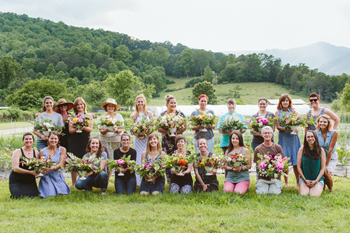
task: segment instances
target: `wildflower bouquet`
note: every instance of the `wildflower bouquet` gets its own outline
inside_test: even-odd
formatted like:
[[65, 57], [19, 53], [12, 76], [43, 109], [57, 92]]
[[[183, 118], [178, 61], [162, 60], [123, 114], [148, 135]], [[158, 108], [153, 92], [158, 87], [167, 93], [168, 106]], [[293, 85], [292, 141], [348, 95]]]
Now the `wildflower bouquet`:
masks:
[[165, 175], [165, 168], [161, 165], [157, 163], [151, 164], [153, 163], [147, 163], [144, 165], [136, 165], [136, 173], [141, 176], [139, 177], [144, 177], [146, 182], [150, 181], [154, 176], [158, 176], [161, 177]]
[[268, 126], [273, 127], [275, 123], [274, 122], [274, 121], [269, 118], [259, 117], [255, 118], [252, 118], [250, 122], [246, 123], [248, 124], [248, 128], [257, 132], [260, 132], [261, 130], [264, 126]]
[[88, 115], [78, 114], [79, 115], [72, 114], [72, 117], [71, 115], [70, 119], [73, 123], [76, 129], [77, 128], [79, 129], [76, 132], [77, 133], [82, 133], [82, 129], [81, 131], [80, 128], [84, 127], [88, 127], [89, 126], [89, 122], [90, 118]]
[[58, 132], [62, 130], [63, 129], [59, 126], [53, 123], [51, 119], [44, 119], [41, 117], [39, 117], [37, 121], [34, 122], [34, 130], [36, 131], [40, 131], [46, 136], [48, 136], [51, 131], [58, 131]]
[[135, 135], [146, 135], [146, 136], [154, 132], [155, 130], [155, 126], [154, 128], [155, 122], [153, 119], [148, 120], [146, 117], [142, 117], [140, 121], [136, 122], [135, 122], [130, 119], [130, 120], [128, 124], [129, 127], [127, 128], [130, 128], [130, 132]]
[[97, 158], [95, 154], [91, 156], [88, 158], [86, 157], [81, 159], [73, 155], [72, 153], [68, 152], [67, 154], [68, 156], [66, 160], [67, 164], [67, 172], [69, 172], [73, 171], [77, 172], [80, 177], [81, 180], [86, 180], [85, 176], [87, 173], [94, 172], [99, 172], [101, 171], [100, 166], [101, 158]]
[[238, 130], [240, 131], [244, 129], [244, 124], [239, 117], [236, 116], [236, 114], [231, 115], [227, 116], [224, 120], [220, 125], [222, 132], [225, 133], [234, 130]]
[[179, 175], [183, 175], [182, 171], [185, 171], [187, 168], [186, 164], [187, 165], [193, 162], [193, 157], [191, 156], [185, 156], [181, 154], [171, 154], [173, 155], [169, 155], [165, 156], [165, 167], [171, 168], [177, 170], [175, 171], [180, 171]]
[[280, 117], [276, 117], [276, 120], [279, 120], [280, 124], [280, 126], [285, 128], [286, 129], [291, 129], [294, 131], [290, 134], [297, 135], [298, 126], [299, 127], [306, 127], [308, 123], [313, 125], [315, 123], [312, 121], [308, 121], [307, 116], [299, 116], [297, 112], [293, 112], [289, 114], [285, 114], [284, 116]]
[[258, 157], [262, 159], [257, 161], [258, 165], [258, 173], [260, 176], [269, 177], [273, 179], [275, 179], [280, 175], [289, 176], [285, 173], [288, 169], [288, 165], [289, 165], [288, 161], [289, 159], [288, 157], [282, 158], [282, 155], [279, 154], [263, 155], [258, 154]]
[[[194, 126], [198, 126], [209, 127], [214, 126], [217, 122], [218, 121], [217, 116], [210, 113], [204, 113], [201, 115], [189, 117], [190, 123], [190, 125]], [[208, 130], [206, 129], [202, 129], [199, 131], [205, 132]]]
[[123, 126], [123, 121], [117, 120], [116, 117], [112, 117], [108, 115], [103, 115], [105, 116], [101, 116], [98, 120], [98, 128], [107, 129], [112, 131], [118, 127]]
[[205, 168], [206, 172], [207, 171], [206, 175], [209, 176], [213, 175], [210, 173], [209, 172], [213, 170], [215, 168], [217, 168], [220, 163], [219, 158], [213, 154], [211, 157], [206, 157], [200, 156], [196, 158], [196, 167], [199, 168]]
[[44, 158], [44, 157], [40, 159], [36, 158], [34, 158], [30, 159], [24, 158], [24, 163], [22, 163], [28, 167], [28, 169], [31, 169], [37, 172], [38, 173], [40, 173], [38, 176], [38, 177], [42, 177], [44, 175], [40, 172], [42, 172], [47, 169], [56, 164], [50, 159]]
[[164, 128], [162, 129], [166, 130], [172, 134], [169, 136], [176, 136], [174, 133], [178, 130], [182, 132], [185, 130], [187, 123], [186, 118], [184, 118], [179, 114], [173, 116], [166, 114], [162, 116], [161, 116], [157, 119], [156, 126], [157, 130], [159, 128]]
[[112, 159], [107, 162], [110, 169], [116, 168], [114, 169], [119, 169], [119, 173], [118, 176], [124, 176], [124, 173], [120, 172], [123, 170], [130, 167], [133, 169], [129, 171], [132, 173], [134, 172], [134, 168], [136, 164], [136, 161], [132, 160], [130, 162], [131, 156], [130, 154], [127, 158], [125, 154], [121, 159], [117, 160], [112, 160]]
[[235, 167], [243, 165], [248, 165], [248, 158], [244, 155], [242, 153], [240, 154], [230, 155], [225, 158], [225, 159], [229, 166], [233, 166]]

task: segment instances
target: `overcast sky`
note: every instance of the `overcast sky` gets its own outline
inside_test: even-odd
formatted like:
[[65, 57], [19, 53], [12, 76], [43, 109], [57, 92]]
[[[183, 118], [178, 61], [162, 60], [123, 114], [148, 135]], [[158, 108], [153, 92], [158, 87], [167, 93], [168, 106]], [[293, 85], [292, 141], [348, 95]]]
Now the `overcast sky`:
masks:
[[350, 47], [350, 0], [296, 0], [290, 1], [278, 0], [141, 0], [25, 0], [0, 0], [0, 12], [13, 12], [19, 14], [26, 14], [31, 17], [39, 17], [57, 22], [62, 20], [65, 24], [81, 27], [98, 28], [127, 34], [142, 40], [149, 40], [153, 42], [163, 42], [167, 40], [174, 44], [181, 43], [189, 47], [215, 51], [263, 50], [276, 48], [281, 49], [286, 49], [309, 45], [321, 41], [327, 42], [337, 46]]

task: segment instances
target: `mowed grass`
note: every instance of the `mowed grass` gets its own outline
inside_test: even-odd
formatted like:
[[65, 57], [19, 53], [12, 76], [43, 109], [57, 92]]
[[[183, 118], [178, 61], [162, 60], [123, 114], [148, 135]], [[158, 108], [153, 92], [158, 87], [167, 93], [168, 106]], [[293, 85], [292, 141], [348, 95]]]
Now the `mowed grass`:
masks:
[[28, 122], [7, 122], [5, 123], [0, 123], [0, 130], [12, 129], [16, 128], [33, 127], [33, 124], [32, 124]]
[[[239, 97], [243, 100], [244, 104], [251, 105], [256, 105], [259, 98], [264, 97], [270, 99], [278, 99], [281, 94], [289, 93], [291, 91], [280, 85], [274, 83], [262, 82], [252, 82], [248, 83], [234, 83], [214, 85], [216, 95], [218, 99], [218, 105], [226, 104], [230, 91], [232, 91], [237, 84], [243, 89], [239, 91], [241, 96]], [[160, 97], [154, 98], [149, 101], [147, 105], [154, 106], [158, 106], [165, 105], [165, 95], [169, 94], [175, 96], [177, 100], [178, 105], [191, 105], [192, 88], [188, 88], [180, 90], [169, 92], [164, 91], [160, 92]], [[170, 89], [184, 87], [186, 82], [187, 82], [187, 78], [175, 78], [167, 77], [177, 83], [173, 84], [169, 84], [167, 88]], [[291, 94], [293, 99], [302, 99], [308, 104], [308, 98], [297, 94]]]
[[[101, 195], [99, 190], [95, 189], [91, 194], [72, 188], [72, 194], [67, 196], [60, 196], [43, 199], [39, 198], [15, 200], [10, 198], [7, 179], [0, 181], [0, 232], [154, 232], [318, 232], [347, 232], [350, 226], [348, 218], [350, 211], [350, 179], [334, 177], [335, 182], [333, 194], [326, 191], [318, 198], [306, 196], [299, 196], [297, 190], [294, 186], [284, 187], [281, 195], [255, 195], [255, 177], [251, 176], [252, 181], [248, 192], [243, 195], [222, 192], [224, 176], [219, 175], [220, 191], [211, 193], [193, 193], [189, 195], [171, 194], [167, 192], [157, 196], [140, 196], [139, 194], [116, 196], [113, 185], [109, 185], [106, 195]], [[292, 176], [291, 183], [296, 179]], [[70, 179], [66, 179], [69, 184]]]

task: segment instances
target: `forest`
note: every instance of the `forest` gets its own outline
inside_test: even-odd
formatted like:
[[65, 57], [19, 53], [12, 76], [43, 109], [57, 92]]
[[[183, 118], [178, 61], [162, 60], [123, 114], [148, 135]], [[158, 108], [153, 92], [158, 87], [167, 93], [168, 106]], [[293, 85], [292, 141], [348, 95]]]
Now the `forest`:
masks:
[[166, 77], [188, 77], [187, 87], [193, 87], [196, 83], [207, 81], [216, 84], [252, 82], [267, 82], [276, 83], [287, 87], [293, 92], [307, 96], [310, 92], [318, 92], [323, 100], [330, 102], [336, 99], [349, 81], [349, 74], [329, 75], [310, 68], [305, 64], [293, 65], [285, 64], [279, 59], [267, 54], [231, 55], [226, 55], [222, 53], [189, 48], [181, 43], [174, 45], [167, 41], [163, 42], [151, 42], [147, 40], [139, 40], [128, 35], [99, 29], [93, 29], [69, 26], [62, 22], [57, 23], [41, 18], [31, 18], [26, 15], [18, 15], [14, 13], [0, 13], [0, 106], [15, 106], [22, 110], [36, 110], [40, 109], [42, 98], [47, 95], [51, 95], [54, 99], [65, 98], [70, 101], [79, 96], [83, 97], [89, 105], [96, 107], [108, 97], [114, 97], [119, 104], [127, 107], [133, 105], [135, 96], [140, 93], [144, 93], [149, 99], [159, 96], [159, 92], [166, 89], [168, 84], [174, 82]]

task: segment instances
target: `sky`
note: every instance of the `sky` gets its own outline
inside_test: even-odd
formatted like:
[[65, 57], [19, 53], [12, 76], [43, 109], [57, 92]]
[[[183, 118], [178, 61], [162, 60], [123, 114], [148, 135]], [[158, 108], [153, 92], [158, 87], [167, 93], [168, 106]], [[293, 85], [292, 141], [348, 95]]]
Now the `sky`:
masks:
[[33, 0], [0, 0], [0, 12], [9, 12], [47, 19], [57, 22], [61, 21], [69, 25], [107, 30], [127, 34], [132, 37], [153, 42], [160, 42], [169, 41], [174, 44], [180, 43], [191, 48], [210, 50], [216, 52], [239, 51], [247, 50], [254, 51], [262, 51], [268, 49], [287, 49], [305, 46], [321, 41], [338, 46], [350, 47], [350, 0], [295, 0], [291, 1], [279, 0], [142, 0]]

